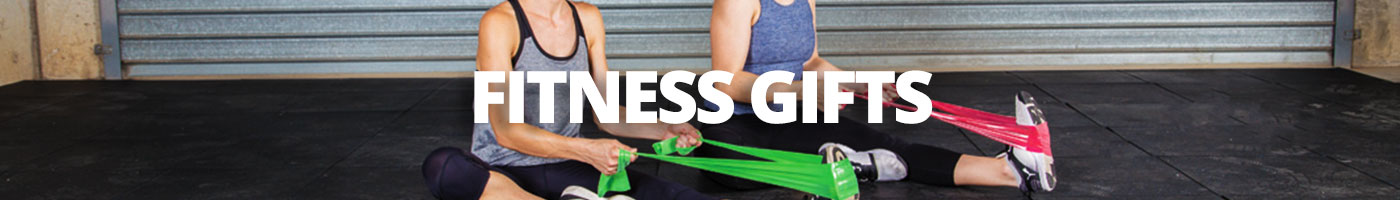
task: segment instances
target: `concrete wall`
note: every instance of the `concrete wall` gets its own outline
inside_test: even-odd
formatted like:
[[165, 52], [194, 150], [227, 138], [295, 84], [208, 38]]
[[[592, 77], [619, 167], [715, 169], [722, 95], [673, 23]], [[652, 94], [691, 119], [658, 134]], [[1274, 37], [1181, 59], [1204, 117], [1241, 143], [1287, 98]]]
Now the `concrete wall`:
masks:
[[97, 0], [36, 0], [36, 7], [39, 38], [39, 55], [41, 62], [42, 75], [44, 79], [53, 80], [96, 79], [101, 78], [101, 59], [93, 52], [93, 47], [101, 42], [99, 5]]
[[24, 80], [35, 79], [37, 66], [35, 52], [34, 11], [33, 0], [0, 0], [0, 86]]
[[1358, 0], [1356, 5], [1355, 28], [1360, 30], [1360, 38], [1354, 42], [1353, 67], [1400, 67], [1400, 1], [1390, 0]]

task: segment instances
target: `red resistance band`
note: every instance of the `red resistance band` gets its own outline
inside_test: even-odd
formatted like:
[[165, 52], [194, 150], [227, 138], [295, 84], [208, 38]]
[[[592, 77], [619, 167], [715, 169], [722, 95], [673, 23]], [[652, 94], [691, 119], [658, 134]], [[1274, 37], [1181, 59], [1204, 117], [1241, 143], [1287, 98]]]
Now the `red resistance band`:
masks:
[[[935, 100], [931, 100], [933, 107], [948, 113], [932, 112], [931, 116], [940, 120], [971, 131], [1005, 144], [1024, 149], [1031, 152], [1042, 153], [1048, 156], [1053, 156], [1051, 152], [1048, 126], [1046, 122], [1033, 126], [1017, 124], [1015, 117], [996, 114], [942, 102]], [[915, 107], [887, 101], [882, 105], [909, 111], [915, 111]], [[870, 101], [866, 95], [854, 94], [855, 97]]]

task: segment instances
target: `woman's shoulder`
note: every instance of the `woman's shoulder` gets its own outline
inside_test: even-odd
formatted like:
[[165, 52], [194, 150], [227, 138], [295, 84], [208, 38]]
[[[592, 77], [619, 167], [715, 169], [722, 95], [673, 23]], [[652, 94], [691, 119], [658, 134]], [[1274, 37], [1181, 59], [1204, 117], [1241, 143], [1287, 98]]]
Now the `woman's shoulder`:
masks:
[[736, 17], [742, 15], [749, 15], [754, 18], [761, 9], [760, 2], [752, 0], [715, 0], [713, 8], [715, 13], [728, 15], [732, 17]]
[[515, 23], [515, 11], [513, 7], [510, 3], [504, 1], [486, 10], [481, 19], [483, 24], [490, 22], [504, 22]]
[[589, 37], [591, 43], [595, 38], [592, 36], [598, 36], [604, 34], [604, 26], [602, 17], [598, 7], [592, 4], [584, 2], [570, 1], [574, 6], [576, 10], [578, 18], [586, 33], [585, 35]]
[[479, 22], [477, 33], [479, 41], [479, 56], [484, 52], [498, 50], [511, 53], [508, 55], [514, 55], [519, 41], [509, 38], [518, 38], [520, 34], [514, 8], [508, 2], [504, 2], [492, 7], [485, 12]]
[[753, 4], [751, 5], [756, 5], [760, 3], [759, 1], [763, 1], [761, 0], [756, 1], [754, 0], [714, 0], [715, 5], [716, 4], [733, 4], [737, 3], [746, 5]]
[[582, 21], [583, 20], [594, 20], [598, 20], [601, 25], [601, 18], [600, 9], [596, 6], [592, 4], [586, 2], [570, 1], [575, 7]]

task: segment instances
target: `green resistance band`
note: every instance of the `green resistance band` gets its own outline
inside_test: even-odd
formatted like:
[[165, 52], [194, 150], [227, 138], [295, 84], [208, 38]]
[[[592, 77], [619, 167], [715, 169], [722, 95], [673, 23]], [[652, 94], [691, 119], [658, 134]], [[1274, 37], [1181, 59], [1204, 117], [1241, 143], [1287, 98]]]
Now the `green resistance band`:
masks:
[[[764, 159], [768, 161], [671, 156], [667, 154], [676, 153], [687, 155], [697, 147], [676, 148], [677, 138], [672, 138], [652, 144], [657, 154], [635, 153], [635, 155], [709, 171], [784, 187], [833, 199], [846, 199], [859, 193], [858, 184], [851, 165], [847, 159], [834, 163], [822, 164], [823, 157], [818, 155], [741, 146], [701, 138], [703, 143]], [[627, 191], [631, 189], [625, 169], [633, 152], [620, 150], [618, 172], [613, 175], [600, 175], [598, 193], [600, 197], [610, 191]]]

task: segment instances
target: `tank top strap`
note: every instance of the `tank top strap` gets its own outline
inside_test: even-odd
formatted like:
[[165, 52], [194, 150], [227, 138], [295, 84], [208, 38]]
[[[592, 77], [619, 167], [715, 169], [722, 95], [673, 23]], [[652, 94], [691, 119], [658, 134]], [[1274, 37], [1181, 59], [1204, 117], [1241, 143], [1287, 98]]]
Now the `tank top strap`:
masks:
[[533, 36], [533, 32], [529, 24], [528, 20], [521, 4], [516, 0], [508, 0], [515, 12], [515, 16], [517, 20], [517, 25], [520, 32], [520, 37], [522, 40], [529, 37]]
[[521, 4], [516, 0], [508, 0], [508, 3], [510, 3], [515, 13], [519, 35], [517, 47], [515, 55], [512, 56], [511, 61], [512, 65], [518, 62], [521, 52], [524, 48], [526, 39], [533, 36], [533, 32], [528, 22], [528, 20]]
[[[581, 18], [579, 17], [579, 13], [576, 7], [573, 2], [567, 2], [572, 12], [576, 29], [577, 36], [580, 37], [586, 38], [586, 35], [585, 35], [583, 26], [581, 22]], [[580, 41], [581, 43], [587, 41]]]
[[[577, 42], [580, 44], [575, 51], [575, 55], [576, 54], [581, 51], [585, 51], [587, 46], [587, 38], [577, 9], [573, 2], [567, 2], [571, 9], [573, 13], [574, 21], [576, 28], [577, 37], [578, 37]], [[590, 73], [593, 69], [591, 63], [587, 66]]]

